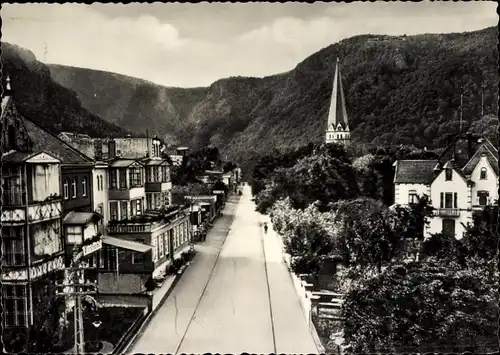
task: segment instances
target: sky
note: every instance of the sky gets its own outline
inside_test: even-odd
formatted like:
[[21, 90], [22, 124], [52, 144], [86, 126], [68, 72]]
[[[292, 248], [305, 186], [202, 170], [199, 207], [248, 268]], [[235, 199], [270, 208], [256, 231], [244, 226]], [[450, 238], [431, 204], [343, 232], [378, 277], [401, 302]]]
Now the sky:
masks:
[[109, 71], [145, 79], [165, 86], [189, 87], [208, 86], [218, 79], [233, 76], [254, 76], [261, 77], [288, 71], [315, 52], [348, 37], [363, 34], [409, 35], [423, 33], [443, 33], [473, 31], [497, 25], [496, 2], [423, 2], [414, 3], [402, 2], [312, 3], [208, 3], [186, 4], [182, 3], [122, 4], [2, 4], [2, 40], [31, 50], [39, 61]]

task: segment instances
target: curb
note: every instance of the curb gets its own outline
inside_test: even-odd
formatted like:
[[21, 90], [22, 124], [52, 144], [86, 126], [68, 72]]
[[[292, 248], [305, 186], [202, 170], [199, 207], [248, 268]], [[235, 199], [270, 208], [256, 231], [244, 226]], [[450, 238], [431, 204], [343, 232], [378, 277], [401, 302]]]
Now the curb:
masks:
[[159, 309], [163, 305], [170, 294], [185, 272], [186, 268], [182, 273], [175, 276], [174, 280], [169, 288], [163, 297], [160, 301], [155, 309], [148, 313], [141, 323], [136, 332], [132, 333], [130, 337], [126, 337], [129, 339], [123, 339], [123, 345], [118, 345], [113, 351], [112, 355], [122, 354], [126, 353], [128, 349], [132, 347], [136, 342], [141, 334], [144, 328], [150, 323], [152, 319], [156, 314]]
[[[166, 301], [168, 297], [171, 293], [181, 278], [184, 274], [187, 268], [187, 266], [182, 273], [176, 275], [174, 280], [169, 288], [163, 297], [160, 301], [155, 309], [148, 313], [148, 314], [143, 320], [137, 331], [132, 334], [127, 340], [123, 338], [123, 345], [118, 345], [113, 351], [112, 355], [126, 354], [128, 349], [134, 346], [145, 328], [146, 328], [158, 311]], [[220, 253], [229, 233], [230, 227], [227, 232], [221, 245], [221, 250], [218, 252]], [[231, 225], [235, 217], [234, 213], [230, 221], [229, 226]], [[240, 199], [238, 195], [236, 202], [239, 202]]]
[[[312, 320], [312, 318], [309, 324], [309, 331], [311, 334], [319, 354], [325, 354], [325, 348], [321, 342], [320, 338], [318, 334], [315, 326]], [[292, 272], [289, 264], [288, 259], [286, 256], [287, 254], [282, 249], [282, 258], [288, 271], [288, 273], [293, 284], [293, 275], [300, 279], [296, 274]], [[280, 245], [283, 245], [282, 239], [280, 235], [275, 231], [273, 229], [273, 231], [280, 242]], [[303, 310], [303, 308], [302, 304], [300, 301], [299, 303], [300, 305]], [[295, 291], [296, 297], [299, 297], [299, 295]]]

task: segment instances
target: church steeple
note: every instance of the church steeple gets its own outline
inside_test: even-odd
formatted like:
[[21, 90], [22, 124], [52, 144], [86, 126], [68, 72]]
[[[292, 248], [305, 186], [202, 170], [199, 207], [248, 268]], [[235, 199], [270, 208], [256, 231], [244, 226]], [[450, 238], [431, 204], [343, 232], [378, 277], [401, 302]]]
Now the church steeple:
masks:
[[342, 83], [342, 79], [340, 69], [339, 58], [337, 58], [336, 68], [334, 74], [333, 87], [328, 118], [328, 123], [326, 133], [326, 143], [333, 143], [331, 142], [346, 144], [350, 142], [350, 132], [348, 124], [348, 119], [345, 100]]

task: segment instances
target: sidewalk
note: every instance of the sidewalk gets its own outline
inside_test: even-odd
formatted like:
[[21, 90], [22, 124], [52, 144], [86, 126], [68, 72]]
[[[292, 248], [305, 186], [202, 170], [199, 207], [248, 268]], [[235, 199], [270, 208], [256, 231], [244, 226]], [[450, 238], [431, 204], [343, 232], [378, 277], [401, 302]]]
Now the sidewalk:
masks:
[[301, 281], [289, 270], [286, 260], [289, 260], [289, 255], [285, 254], [282, 238], [274, 231], [269, 216], [261, 216], [261, 220], [266, 222], [269, 228], [267, 233], [263, 234], [263, 238], [267, 265], [274, 322], [275, 326], [276, 347], [278, 353], [324, 353], [324, 349], [318, 336], [316, 330], [309, 317], [310, 309], [305, 308], [301, 301], [307, 302], [305, 293], [299, 295], [305, 290], [300, 288], [296, 283]]
[[239, 196], [231, 196], [226, 203], [222, 217], [218, 218], [207, 234], [206, 240], [195, 245], [196, 254], [191, 263], [170, 293], [163, 302], [159, 302], [159, 306], [152, 317], [146, 321], [135, 337], [123, 353], [175, 353], [202, 294], [223, 244], [228, 233], [239, 201]]

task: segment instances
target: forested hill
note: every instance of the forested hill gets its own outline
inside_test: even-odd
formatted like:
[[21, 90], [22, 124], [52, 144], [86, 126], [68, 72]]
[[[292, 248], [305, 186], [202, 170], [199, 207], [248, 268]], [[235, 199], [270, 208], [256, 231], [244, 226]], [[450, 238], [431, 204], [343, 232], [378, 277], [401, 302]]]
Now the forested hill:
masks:
[[[495, 130], [498, 73], [497, 30], [493, 27], [479, 31], [453, 34], [429, 34], [413, 36], [394, 36], [366, 35], [349, 38], [325, 48], [307, 58], [290, 72], [264, 78], [231, 78], [219, 80], [208, 88], [192, 89], [172, 89], [113, 74], [51, 65], [52, 74], [56, 80], [76, 91], [85, 106], [109, 121], [118, 123], [127, 128], [136, 127], [140, 115], [141, 127], [158, 129], [173, 134], [183, 143], [194, 146], [213, 144], [232, 159], [242, 162], [273, 148], [300, 146], [310, 141], [317, 142], [323, 140], [336, 57], [340, 58], [350, 124], [353, 140], [361, 142], [409, 144], [432, 147], [444, 144], [445, 134], [457, 130], [459, 125], [460, 86], [464, 87], [463, 118], [466, 126], [472, 124], [472, 130]], [[480, 121], [481, 84], [485, 84], [484, 111], [490, 117]], [[105, 98], [93, 100], [93, 95], [98, 85]]]
[[32, 52], [18, 46], [2, 42], [1, 47], [2, 53], [1, 60], [3, 68], [2, 75], [9, 74], [14, 98], [18, 109], [23, 115], [39, 124], [51, 132], [56, 134], [62, 131], [69, 131], [79, 133], [86, 133], [94, 137], [121, 136], [127, 133], [124, 129], [116, 125], [109, 123], [83, 107], [75, 92], [54, 82], [46, 65], [38, 61]]
[[[178, 142], [197, 148], [211, 144], [219, 147], [221, 154], [231, 160], [251, 165], [256, 156], [276, 148], [296, 147], [323, 140], [336, 58], [340, 57], [345, 94], [353, 141], [379, 144], [390, 143], [432, 147], [445, 145], [445, 134], [458, 130], [459, 122], [460, 88], [464, 87], [463, 121], [466, 129], [470, 124], [473, 131], [486, 130], [493, 139], [496, 128], [498, 79], [497, 30], [492, 27], [482, 30], [468, 33], [401, 36], [362, 35], [346, 39], [323, 49], [307, 58], [289, 72], [262, 78], [237, 77], [219, 80], [207, 88], [190, 89], [168, 88], [137, 79], [110, 73], [50, 65], [52, 75], [56, 81], [76, 92], [84, 107], [108, 121], [137, 132], [139, 126], [167, 137], [173, 143]], [[484, 83], [484, 119], [480, 118], [481, 88]], [[29, 94], [38, 95], [34, 88], [28, 88]]]

